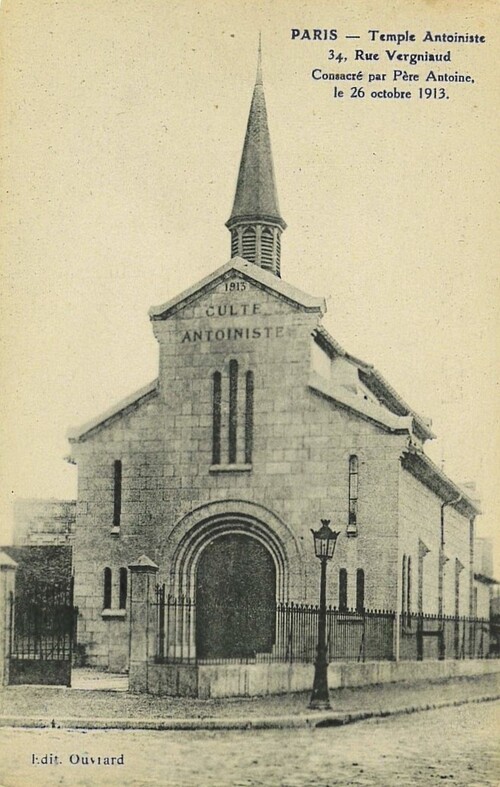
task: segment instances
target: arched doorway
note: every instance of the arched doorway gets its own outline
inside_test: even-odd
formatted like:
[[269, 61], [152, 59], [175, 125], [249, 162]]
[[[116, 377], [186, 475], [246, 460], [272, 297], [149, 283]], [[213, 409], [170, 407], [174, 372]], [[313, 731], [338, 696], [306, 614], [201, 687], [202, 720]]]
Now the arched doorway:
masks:
[[276, 570], [273, 558], [262, 542], [244, 533], [232, 532], [222, 534], [208, 543], [199, 558], [196, 574], [196, 651], [198, 659], [227, 658], [253, 658], [257, 653], [270, 653], [274, 643], [275, 630]]

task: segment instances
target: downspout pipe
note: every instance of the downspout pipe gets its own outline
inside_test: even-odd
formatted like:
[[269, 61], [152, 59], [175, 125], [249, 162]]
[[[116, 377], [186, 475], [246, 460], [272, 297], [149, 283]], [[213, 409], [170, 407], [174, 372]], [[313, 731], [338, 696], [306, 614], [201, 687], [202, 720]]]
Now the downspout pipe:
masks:
[[460, 494], [455, 498], [441, 503], [440, 533], [440, 545], [442, 550], [444, 550], [445, 542], [445, 524], [444, 509], [448, 506], [452, 506], [458, 504], [462, 499], [464, 495]]
[[445, 557], [444, 553], [445, 541], [445, 507], [452, 506], [458, 504], [462, 499], [463, 495], [459, 494], [456, 498], [442, 502], [440, 509], [440, 540], [438, 586], [438, 613], [440, 620], [439, 657], [439, 659], [445, 659], [445, 648], [444, 625], [443, 615], [444, 611], [444, 573]]

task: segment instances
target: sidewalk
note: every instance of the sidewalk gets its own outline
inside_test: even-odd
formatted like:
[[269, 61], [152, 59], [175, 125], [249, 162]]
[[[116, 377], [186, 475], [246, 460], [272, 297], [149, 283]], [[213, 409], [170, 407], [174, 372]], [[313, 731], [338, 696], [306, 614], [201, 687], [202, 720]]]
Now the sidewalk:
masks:
[[[500, 677], [498, 673], [474, 678], [462, 678], [430, 683], [390, 684], [353, 689], [338, 689], [330, 692], [332, 711], [308, 711], [309, 695], [304, 693], [263, 697], [202, 700], [131, 694], [122, 690], [86, 690], [74, 688], [31, 686], [10, 686], [0, 691], [0, 726], [81, 728], [166, 729], [246, 729], [287, 727], [340, 725], [363, 719], [417, 711], [466, 703], [500, 699]], [[123, 687], [116, 675], [109, 678], [115, 678], [115, 684]]]

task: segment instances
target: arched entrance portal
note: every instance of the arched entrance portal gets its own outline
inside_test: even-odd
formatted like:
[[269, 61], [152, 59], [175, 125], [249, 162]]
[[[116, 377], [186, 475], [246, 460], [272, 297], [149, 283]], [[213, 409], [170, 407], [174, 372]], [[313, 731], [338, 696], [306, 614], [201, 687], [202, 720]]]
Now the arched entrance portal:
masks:
[[199, 558], [196, 574], [196, 651], [198, 659], [225, 658], [252, 658], [258, 653], [270, 653], [273, 647], [275, 632], [276, 570], [273, 558], [262, 542], [246, 534], [233, 532], [222, 534], [208, 543]]

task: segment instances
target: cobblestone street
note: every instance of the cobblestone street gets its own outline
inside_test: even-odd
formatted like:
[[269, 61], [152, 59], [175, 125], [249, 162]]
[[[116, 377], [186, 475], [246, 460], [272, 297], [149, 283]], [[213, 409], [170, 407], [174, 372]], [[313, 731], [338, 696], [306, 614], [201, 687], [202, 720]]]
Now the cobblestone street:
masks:
[[[498, 748], [498, 731], [500, 723], [500, 702], [485, 702], [370, 721], [335, 728], [252, 732], [213, 732], [83, 731], [0, 729], [0, 770], [2, 787], [18, 787], [27, 783], [41, 785], [122, 785], [180, 787], [254, 787], [258, 785], [290, 787], [323, 787], [337, 785], [375, 785], [379, 787], [436, 785], [445, 782], [462, 787], [497, 787], [500, 782], [500, 758]], [[85, 757], [115, 757], [124, 752], [124, 765], [83, 764]], [[38, 763], [44, 754], [58, 758], [59, 764], [32, 764], [33, 756]], [[71, 755], [76, 764], [70, 764]]]

